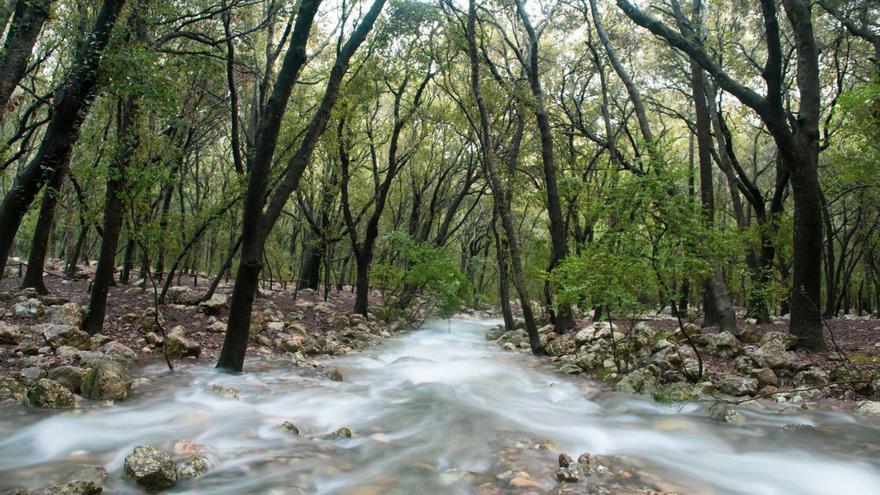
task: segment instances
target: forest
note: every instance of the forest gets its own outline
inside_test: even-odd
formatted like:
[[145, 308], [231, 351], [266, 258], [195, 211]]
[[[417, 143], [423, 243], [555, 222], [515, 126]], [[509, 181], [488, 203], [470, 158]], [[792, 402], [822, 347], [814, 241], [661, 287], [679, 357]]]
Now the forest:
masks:
[[880, 4], [867, 0], [0, 0], [0, 494], [178, 493], [489, 494], [877, 493], [880, 472]]

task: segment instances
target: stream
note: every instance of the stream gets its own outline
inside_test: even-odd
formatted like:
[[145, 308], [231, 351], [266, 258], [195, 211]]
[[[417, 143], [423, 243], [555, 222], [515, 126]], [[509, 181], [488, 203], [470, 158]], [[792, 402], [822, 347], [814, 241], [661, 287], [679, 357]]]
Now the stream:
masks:
[[[72, 412], [54, 413], [19, 407], [0, 407], [0, 491], [14, 487], [33, 489], [91, 475], [101, 466], [110, 474], [103, 483], [105, 493], [141, 493], [140, 489], [122, 476], [124, 458], [136, 445], [151, 444], [173, 453], [176, 441], [186, 439], [206, 447], [214, 467], [199, 479], [180, 483], [168, 493], [231, 494], [422, 494], [525, 493], [509, 483], [512, 473], [527, 471], [532, 492], [553, 493], [559, 487], [553, 474], [558, 453], [613, 455], [639, 474], [631, 480], [635, 487], [649, 484], [684, 493], [753, 494], [880, 494], [880, 423], [840, 413], [806, 410], [788, 415], [755, 409], [741, 409], [746, 421], [730, 425], [711, 419], [706, 404], [663, 405], [646, 398], [604, 391], [596, 382], [555, 373], [531, 355], [506, 352], [484, 338], [484, 332], [498, 321], [454, 319], [434, 322], [362, 352], [325, 361], [341, 370], [345, 381], [333, 382], [285, 362], [251, 358], [242, 375], [217, 374], [208, 362], [191, 362], [168, 374], [158, 362], [139, 371], [149, 381], [137, 387], [130, 399], [111, 408], [99, 403]], [[231, 386], [240, 390], [240, 401], [225, 399], [205, 390], [210, 383]], [[354, 431], [352, 439], [318, 439], [342, 426]], [[286, 419], [299, 426], [300, 437], [281, 431], [277, 426]], [[582, 481], [575, 487], [585, 494], [590, 481]]]

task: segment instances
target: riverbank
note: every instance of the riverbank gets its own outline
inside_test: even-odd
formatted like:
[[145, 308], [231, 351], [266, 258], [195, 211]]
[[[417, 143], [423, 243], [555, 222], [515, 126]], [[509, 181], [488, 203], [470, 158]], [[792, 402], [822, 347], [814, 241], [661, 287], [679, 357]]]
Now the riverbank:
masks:
[[[724, 406], [744, 404], [780, 411], [819, 408], [880, 417], [880, 320], [854, 317], [827, 322], [826, 337], [840, 348], [824, 353], [805, 353], [793, 349], [794, 339], [786, 332], [787, 321], [778, 318], [773, 324], [762, 325], [743, 320], [739, 322], [740, 334], [720, 333], [714, 328], [701, 328], [695, 321], [680, 325], [676, 318], [659, 315], [652, 317], [609, 324], [605, 321], [580, 320], [573, 332], [558, 336], [551, 324], [539, 328], [541, 345], [547, 355], [545, 362], [563, 374], [583, 374], [621, 392], [643, 394], [661, 402], [676, 403], [699, 401], [717, 404], [718, 418], [728, 421], [738, 421], [742, 416], [731, 412]], [[516, 331], [507, 331], [501, 326], [490, 329], [485, 337], [510, 351], [531, 352], [523, 322], [518, 319]]]

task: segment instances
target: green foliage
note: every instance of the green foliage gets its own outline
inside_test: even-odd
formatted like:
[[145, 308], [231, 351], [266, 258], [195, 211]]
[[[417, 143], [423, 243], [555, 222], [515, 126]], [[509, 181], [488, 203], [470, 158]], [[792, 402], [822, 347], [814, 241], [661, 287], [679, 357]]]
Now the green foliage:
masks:
[[416, 294], [420, 295], [430, 306], [434, 313], [440, 317], [448, 317], [457, 311], [468, 296], [469, 284], [464, 274], [460, 272], [444, 249], [427, 242], [415, 242], [404, 232], [394, 232], [385, 236], [384, 240], [389, 243], [391, 252], [395, 255], [392, 260], [373, 264], [371, 268], [371, 279], [381, 289], [386, 308], [399, 311], [405, 310], [404, 306], [412, 302]]

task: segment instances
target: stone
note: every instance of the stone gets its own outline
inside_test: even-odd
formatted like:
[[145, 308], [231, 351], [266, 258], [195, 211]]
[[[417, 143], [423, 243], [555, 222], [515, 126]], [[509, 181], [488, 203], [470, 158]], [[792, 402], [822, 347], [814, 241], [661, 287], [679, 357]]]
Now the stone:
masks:
[[755, 344], [759, 343], [762, 337], [760, 333], [753, 329], [749, 328], [742, 330], [736, 337], [744, 344]]
[[865, 415], [880, 415], [880, 401], [874, 401], [864, 400], [858, 402], [855, 410], [856, 414]]
[[616, 390], [623, 393], [638, 394], [653, 395], [659, 384], [656, 378], [651, 372], [646, 369], [639, 369], [631, 372], [623, 376], [616, 386]]
[[351, 325], [351, 321], [349, 317], [344, 315], [338, 315], [333, 318], [333, 325], [337, 330], [341, 330], [347, 328]]
[[42, 317], [45, 311], [45, 306], [37, 299], [32, 298], [16, 303], [13, 307], [13, 315], [18, 318], [37, 318]]
[[124, 474], [133, 479], [141, 486], [149, 490], [157, 490], [171, 487], [176, 484], [178, 477], [174, 463], [166, 453], [152, 446], [138, 446], [124, 460]]
[[285, 322], [281, 321], [271, 321], [266, 323], [265, 327], [267, 331], [279, 333], [284, 332], [286, 326]]
[[329, 435], [330, 438], [335, 439], [352, 438], [352, 432], [348, 427], [343, 427], [338, 429]]
[[721, 373], [714, 381], [716, 387], [720, 392], [736, 396], [753, 395], [758, 392], [758, 379], [745, 377], [728, 373]]
[[27, 398], [30, 405], [41, 408], [48, 409], [71, 409], [76, 407], [76, 402], [73, 393], [58, 382], [47, 379], [40, 379], [30, 387], [27, 393]]
[[280, 424], [279, 429], [284, 432], [295, 435], [300, 435], [300, 430], [292, 422], [285, 420]]
[[21, 333], [18, 326], [9, 324], [5, 322], [0, 322], [0, 345], [18, 345], [21, 341]]
[[22, 403], [27, 401], [27, 391], [24, 385], [13, 378], [8, 376], [0, 375], [0, 403], [5, 403], [9, 402]]
[[28, 366], [30, 367], [23, 368], [20, 373], [21, 378], [26, 382], [34, 382], [42, 378], [46, 378], [46, 371], [42, 368], [38, 366]]
[[38, 331], [45, 339], [53, 349], [58, 349], [63, 346], [69, 346], [77, 349], [86, 350], [91, 349], [91, 336], [75, 327], [67, 324], [50, 324], [35, 325], [34, 330]]
[[130, 392], [133, 382], [132, 378], [127, 367], [116, 361], [106, 359], [98, 362], [84, 375], [81, 388], [83, 397], [96, 400], [124, 400]]
[[194, 306], [200, 303], [201, 295], [192, 288], [183, 286], [173, 286], [168, 288], [166, 293], [166, 297], [169, 303], [190, 306]]
[[216, 315], [222, 312], [222, 310], [226, 308], [228, 300], [227, 295], [214, 293], [209, 299], [198, 303], [198, 310], [203, 313], [209, 315]]
[[[760, 345], [757, 349], [751, 350], [747, 354], [758, 366], [770, 368], [774, 370], [787, 369], [793, 365], [794, 359], [791, 353], [787, 352], [785, 346], [787, 345], [781, 340], [768, 340]], [[779, 332], [770, 332], [775, 333], [779, 334]]]
[[101, 351], [110, 359], [125, 363], [135, 361], [137, 357], [137, 353], [127, 346], [116, 341], [110, 341], [101, 346]]
[[731, 332], [727, 331], [716, 334], [707, 334], [702, 336], [700, 340], [706, 347], [708, 353], [724, 358], [731, 358], [739, 354], [742, 350], [742, 344]]
[[[561, 335], [563, 336], [558, 336], [546, 345], [545, 350], [548, 355], [556, 357], [575, 353], [577, 349], [574, 340], [571, 335]], [[555, 335], [554, 333], [549, 335]]]
[[49, 323], [60, 325], [68, 325], [73, 327], [80, 328], [84, 319], [84, 311], [78, 304], [70, 302], [59, 306], [50, 306], [46, 311], [47, 319]]
[[575, 463], [574, 459], [566, 453], [560, 453], [558, 457], [558, 463], [559, 467], [567, 468], [571, 466]]
[[796, 373], [793, 380], [796, 387], [820, 387], [826, 385], [829, 380], [829, 376], [827, 372], [819, 368], [812, 367]]
[[491, 328], [487, 331], [485, 335], [485, 339], [490, 341], [499, 339], [506, 331], [504, 325], [498, 325]]
[[779, 380], [777, 376], [772, 369], [768, 368], [757, 368], [751, 371], [751, 376], [757, 379], [760, 387], [769, 386], [777, 387], [779, 384]]
[[35, 494], [42, 495], [92, 495], [101, 494], [103, 490], [99, 484], [94, 481], [74, 480], [58, 485], [54, 485], [39, 491]]
[[206, 391], [222, 398], [234, 400], [239, 400], [240, 398], [239, 390], [233, 387], [229, 386], [225, 386], [217, 384], [210, 384], [206, 389]]
[[49, 370], [48, 375], [49, 378], [59, 383], [69, 390], [74, 393], [80, 393], [83, 380], [86, 373], [86, 370], [80, 367], [68, 365], [63, 365]]
[[782, 347], [786, 351], [791, 349], [797, 343], [797, 338], [790, 334], [776, 331], [772, 331], [764, 334], [761, 338], [759, 345], [762, 346], [769, 344]]
[[580, 366], [572, 363], [564, 363], [559, 367], [558, 371], [565, 374], [578, 374], [583, 371]]
[[598, 456], [593, 455], [589, 453], [582, 453], [577, 460], [578, 468], [579, 473], [583, 476], [590, 476], [598, 474], [604, 474], [608, 472], [608, 468], [602, 465]]
[[337, 382], [342, 382], [343, 380], [343, 376], [341, 372], [338, 368], [334, 367], [330, 372], [329, 376], [330, 380]]
[[561, 482], [565, 482], [574, 483], [579, 481], [579, 476], [577, 470], [565, 467], [561, 467], [556, 469], [556, 477], [557, 481]]
[[206, 472], [211, 468], [211, 464], [206, 454], [201, 451], [190, 456], [179, 464], [177, 467], [177, 476], [178, 480], [189, 480], [197, 478]]
[[170, 330], [165, 339], [164, 346], [166, 351], [170, 356], [179, 358], [186, 357], [199, 357], [201, 353], [201, 345], [191, 340], [187, 336], [186, 330], [183, 326], [179, 325]]

